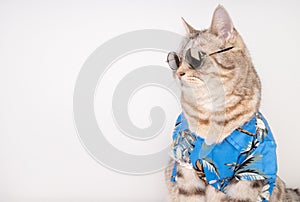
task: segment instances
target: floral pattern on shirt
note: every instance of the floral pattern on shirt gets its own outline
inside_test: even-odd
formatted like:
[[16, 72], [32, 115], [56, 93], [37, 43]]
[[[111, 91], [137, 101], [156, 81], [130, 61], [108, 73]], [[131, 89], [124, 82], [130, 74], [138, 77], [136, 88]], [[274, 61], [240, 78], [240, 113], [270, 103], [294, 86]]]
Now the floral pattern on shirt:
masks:
[[172, 148], [176, 161], [173, 172], [172, 181], [176, 182], [176, 165], [177, 163], [194, 168], [199, 177], [206, 182], [222, 192], [226, 193], [226, 186], [233, 180], [264, 180], [265, 184], [257, 201], [268, 202], [275, 184], [277, 169], [276, 148], [276, 144], [271, 131], [267, 122], [264, 118], [261, 113], [257, 113], [252, 119], [241, 127], [232, 132], [224, 141], [218, 144], [209, 145], [205, 144], [205, 140], [189, 130], [188, 125], [183, 113], [177, 119], [175, 130], [173, 134], [173, 141]]

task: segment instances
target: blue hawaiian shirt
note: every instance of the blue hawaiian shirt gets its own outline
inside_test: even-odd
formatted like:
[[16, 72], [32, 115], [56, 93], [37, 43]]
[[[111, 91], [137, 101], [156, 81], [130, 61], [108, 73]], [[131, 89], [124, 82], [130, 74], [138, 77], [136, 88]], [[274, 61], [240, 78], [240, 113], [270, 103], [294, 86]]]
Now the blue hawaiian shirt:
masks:
[[176, 167], [178, 163], [188, 165], [195, 170], [199, 177], [205, 182], [226, 194], [226, 186], [233, 180], [264, 180], [265, 184], [258, 200], [265, 202], [269, 201], [276, 179], [277, 168], [276, 149], [276, 144], [274, 138], [267, 122], [261, 113], [256, 113], [252, 119], [241, 127], [235, 130], [225, 139], [220, 144], [207, 145], [204, 139], [189, 130], [187, 121], [182, 112], [177, 119], [173, 136], [173, 142], [172, 146], [175, 162], [171, 181], [176, 182]]

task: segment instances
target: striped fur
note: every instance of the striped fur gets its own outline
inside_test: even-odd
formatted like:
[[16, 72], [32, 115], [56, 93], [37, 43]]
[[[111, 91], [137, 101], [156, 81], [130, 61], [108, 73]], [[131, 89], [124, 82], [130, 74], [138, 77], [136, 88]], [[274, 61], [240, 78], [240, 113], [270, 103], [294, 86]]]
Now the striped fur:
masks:
[[[192, 69], [187, 62], [183, 59], [179, 68], [174, 72], [174, 76], [177, 76], [181, 87], [181, 101], [182, 109], [188, 122], [191, 131], [205, 139], [207, 144], [218, 143], [222, 142], [231, 132], [251, 119], [251, 118], [259, 109], [261, 97], [261, 84], [258, 76], [254, 68], [248, 51], [241, 37], [234, 27], [228, 14], [222, 6], [218, 6], [215, 10], [210, 28], [202, 31], [196, 30], [189, 25], [184, 21], [185, 26], [187, 30], [187, 34], [178, 53], [181, 58], [184, 58], [185, 52], [188, 48], [196, 47], [206, 54], [212, 53], [228, 47], [234, 47], [228, 51], [206, 57], [203, 61], [203, 65], [198, 69]], [[205, 184], [198, 176], [195, 170], [182, 166], [178, 165], [177, 182], [175, 183], [169, 181], [174, 161], [166, 170], [166, 176], [167, 186], [169, 193], [169, 200], [173, 202], [202, 202], [206, 201], [211, 202], [227, 201], [234, 202], [255, 202], [261, 193], [263, 186], [263, 182], [259, 181], [239, 181], [233, 182], [226, 187], [226, 195], [216, 190], [211, 186]], [[279, 202], [300, 201], [299, 189], [286, 189], [283, 181], [278, 176], [270, 201], [275, 202]]]

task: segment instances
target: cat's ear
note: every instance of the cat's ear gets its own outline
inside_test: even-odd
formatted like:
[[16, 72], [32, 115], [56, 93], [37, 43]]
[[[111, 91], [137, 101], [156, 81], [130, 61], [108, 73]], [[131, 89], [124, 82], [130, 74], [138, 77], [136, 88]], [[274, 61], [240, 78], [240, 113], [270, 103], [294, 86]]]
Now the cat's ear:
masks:
[[197, 32], [197, 30], [192, 27], [192, 26], [187, 23], [183, 17], [181, 17], [183, 24], [186, 30], [187, 34], [191, 34]]
[[228, 13], [223, 6], [219, 5], [215, 10], [213, 16], [212, 22], [211, 25], [210, 30], [212, 33], [222, 37], [227, 40], [232, 39], [235, 37], [235, 31], [233, 23]]

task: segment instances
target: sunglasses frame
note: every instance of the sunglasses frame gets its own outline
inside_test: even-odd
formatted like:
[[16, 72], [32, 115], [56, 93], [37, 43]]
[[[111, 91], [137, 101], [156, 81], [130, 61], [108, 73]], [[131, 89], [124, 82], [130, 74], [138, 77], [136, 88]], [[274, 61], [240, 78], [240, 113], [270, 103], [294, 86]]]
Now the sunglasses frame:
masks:
[[[168, 63], [170, 68], [175, 71], [179, 68], [182, 62], [182, 57], [179, 57], [177, 53], [173, 51], [168, 53], [167, 60], [166, 62]], [[190, 68], [193, 69], [199, 69], [202, 65], [203, 64], [202, 59], [208, 56], [211, 56], [220, 53], [228, 51], [234, 48], [235, 47], [231, 46], [226, 48], [210, 53], [211, 54], [207, 54], [203, 52], [199, 52], [200, 54], [200, 65], [196, 66], [198, 67], [192, 67], [194, 66], [187, 61], [189, 60], [186, 60], [189, 65]], [[171, 54], [172, 54], [175, 61], [177, 67], [175, 68], [170, 65], [170, 61], [171, 61], [169, 58]], [[176, 59], [177, 57], [177, 61]]]

